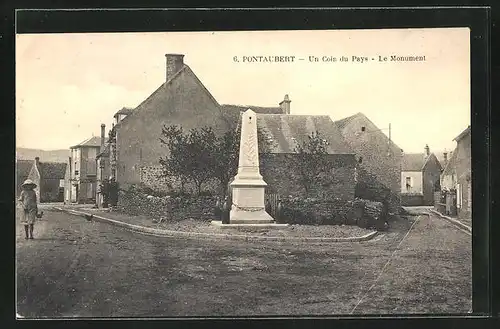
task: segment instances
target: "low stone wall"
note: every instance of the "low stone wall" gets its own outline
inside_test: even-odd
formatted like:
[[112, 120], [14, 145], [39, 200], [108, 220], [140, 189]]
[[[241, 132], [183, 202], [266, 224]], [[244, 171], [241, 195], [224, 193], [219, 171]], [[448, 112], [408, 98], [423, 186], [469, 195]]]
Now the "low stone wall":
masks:
[[356, 225], [365, 228], [375, 228], [381, 230], [386, 229], [387, 214], [387, 210], [382, 203], [359, 199], [352, 201], [346, 201], [339, 199], [328, 200], [312, 199], [289, 199], [283, 201], [283, 208], [282, 213], [278, 221], [282, 223], [309, 225]]
[[[140, 169], [140, 180], [141, 184], [157, 192], [164, 193], [170, 193], [175, 191], [179, 192], [181, 188], [180, 180], [176, 177], [163, 175], [163, 167], [159, 165], [157, 166], [142, 166]], [[210, 179], [202, 185], [202, 193], [214, 194], [214, 195], [221, 192], [221, 187], [220, 182], [216, 179]], [[191, 183], [186, 183], [184, 186], [184, 191], [191, 194], [195, 194], [195, 186]]]
[[403, 206], [420, 206], [424, 205], [423, 199], [423, 195], [421, 194], [401, 194], [401, 202]]
[[392, 190], [381, 182], [378, 177], [370, 173], [360, 165], [358, 169], [358, 175], [355, 190], [355, 196], [356, 198], [379, 202], [386, 203], [388, 207], [388, 211], [394, 214], [399, 214], [401, 203], [401, 199], [399, 190], [396, 191]]
[[120, 212], [131, 215], [144, 215], [156, 220], [161, 219], [173, 221], [177, 221], [191, 218], [195, 220], [209, 221], [214, 219], [214, 209], [216, 201], [215, 197], [207, 196], [201, 196], [197, 197], [187, 196], [178, 197], [170, 196], [156, 196], [137, 190], [132, 189], [129, 191], [120, 191], [119, 196], [117, 210]]

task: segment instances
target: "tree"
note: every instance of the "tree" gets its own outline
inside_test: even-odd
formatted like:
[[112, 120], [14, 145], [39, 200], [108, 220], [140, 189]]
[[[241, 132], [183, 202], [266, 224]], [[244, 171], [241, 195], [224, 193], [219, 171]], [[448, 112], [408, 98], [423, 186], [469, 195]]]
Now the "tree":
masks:
[[187, 181], [191, 181], [195, 185], [197, 194], [200, 194], [202, 185], [214, 176], [214, 146], [216, 142], [216, 136], [212, 129], [208, 127], [190, 130], [188, 134], [184, 134], [182, 128], [175, 126], [164, 126], [162, 129], [162, 138], [159, 140], [169, 148], [169, 154], [165, 157], [159, 160], [164, 169], [166, 175], [173, 176], [179, 178], [181, 182], [181, 190]]
[[313, 185], [320, 185], [325, 178], [330, 173], [332, 166], [326, 155], [328, 154], [327, 149], [328, 143], [318, 131], [310, 133], [306, 141], [298, 142], [294, 149], [295, 154], [292, 158], [295, 167], [298, 172], [299, 180], [307, 193], [311, 193]]
[[[224, 193], [228, 183], [237, 173], [239, 157], [240, 136], [241, 130], [239, 126], [235, 129], [230, 129], [221, 136], [216, 136], [211, 127], [205, 127], [197, 129], [191, 129], [186, 135], [183, 131], [181, 127], [173, 126], [164, 126], [162, 129], [162, 138], [160, 138], [161, 143], [167, 146], [169, 150], [169, 154], [159, 160], [164, 170], [164, 175], [178, 178], [181, 182], [181, 191], [186, 181], [191, 181], [196, 187], [198, 195], [201, 191], [202, 184], [215, 177], [220, 183], [221, 193]], [[264, 151], [268, 142], [262, 132], [258, 131], [259, 145]]]
[[221, 193], [224, 194], [227, 186], [231, 178], [237, 174], [238, 165], [240, 134], [240, 128], [236, 129], [231, 129], [219, 138], [216, 141], [214, 149], [214, 162], [213, 160], [214, 167], [213, 172], [220, 183]]
[[185, 159], [181, 157], [183, 149], [187, 143], [186, 138], [183, 133], [182, 127], [178, 127], [174, 125], [168, 127], [164, 125], [162, 128], [162, 138], [160, 138], [160, 142], [168, 147], [169, 151], [169, 155], [163, 158], [161, 157], [159, 161], [163, 168], [163, 174], [166, 176], [174, 176], [180, 180], [181, 188], [181, 193], [183, 193], [185, 184], [189, 177], [184, 165]]

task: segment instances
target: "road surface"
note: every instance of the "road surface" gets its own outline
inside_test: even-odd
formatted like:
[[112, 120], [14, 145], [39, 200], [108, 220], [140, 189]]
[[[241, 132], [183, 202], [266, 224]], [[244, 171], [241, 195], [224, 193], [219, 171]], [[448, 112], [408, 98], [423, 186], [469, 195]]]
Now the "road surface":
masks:
[[44, 220], [36, 223], [34, 240], [25, 240], [22, 225], [17, 223], [17, 313], [24, 317], [116, 317], [155, 316], [214, 316], [338, 314], [432, 312], [467, 312], [470, 308], [471, 288], [471, 237], [438, 218], [421, 215], [408, 233], [412, 223], [402, 224], [391, 233], [381, 235], [372, 241], [361, 243], [337, 243], [320, 246], [260, 243], [200, 241], [149, 236], [131, 232], [104, 223], [90, 222], [81, 217], [58, 212], [46, 211]]

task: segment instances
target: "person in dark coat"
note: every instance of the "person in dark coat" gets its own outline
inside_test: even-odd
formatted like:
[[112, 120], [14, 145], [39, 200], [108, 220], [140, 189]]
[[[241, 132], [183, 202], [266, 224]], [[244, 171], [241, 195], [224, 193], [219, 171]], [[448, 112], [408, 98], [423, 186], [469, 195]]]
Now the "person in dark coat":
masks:
[[38, 210], [38, 203], [37, 196], [34, 189], [38, 186], [34, 182], [28, 179], [22, 184], [22, 190], [19, 198], [19, 202], [21, 203], [23, 211], [21, 221], [22, 224], [24, 224], [25, 232], [25, 239], [34, 239], [33, 233], [34, 229], [34, 222], [35, 222]]

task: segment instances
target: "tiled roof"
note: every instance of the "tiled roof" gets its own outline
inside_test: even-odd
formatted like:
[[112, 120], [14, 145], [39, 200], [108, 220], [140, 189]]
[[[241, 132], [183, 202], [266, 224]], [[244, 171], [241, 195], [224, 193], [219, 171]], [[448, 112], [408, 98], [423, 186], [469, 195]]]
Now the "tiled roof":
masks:
[[306, 141], [312, 132], [319, 132], [325, 139], [328, 143], [327, 150], [329, 154], [351, 154], [340, 132], [329, 116], [309, 115], [264, 114], [257, 114], [257, 126], [264, 134], [269, 142], [269, 153], [294, 153], [295, 146], [299, 143]]
[[64, 179], [67, 164], [66, 163], [44, 162], [40, 162], [39, 164], [40, 166], [39, 171], [40, 169], [40, 174], [42, 179]]
[[423, 168], [425, 164], [427, 158], [425, 156], [424, 158], [424, 153], [407, 153], [403, 155], [402, 168], [403, 171], [421, 171]]
[[231, 127], [235, 128], [239, 123], [240, 114], [244, 112], [249, 109], [252, 109], [255, 113], [260, 114], [282, 114], [283, 112], [280, 107], [265, 107], [249, 105], [234, 105], [224, 104], [220, 106], [222, 116]]
[[[88, 147], [100, 147], [101, 145], [101, 137], [97, 136], [93, 136], [93, 137], [87, 139], [78, 144], [71, 147], [71, 148]], [[107, 143], [108, 138], [105, 138], [105, 143]]]
[[283, 114], [283, 110], [278, 106], [279, 107], [266, 107], [250, 105], [238, 105], [222, 104], [221, 106], [224, 111], [234, 111], [238, 113], [243, 112], [244, 112], [249, 109], [252, 109], [255, 113], [260, 114]]
[[115, 113], [114, 117], [119, 116], [117, 115], [123, 114], [128, 115], [134, 111], [134, 108], [127, 107], [123, 107], [123, 108], [119, 110], [119, 111]]
[[346, 127], [350, 122], [356, 118], [363, 116], [364, 116], [362, 113], [358, 112], [357, 114], [350, 116], [340, 120], [335, 121], [335, 123], [339, 129], [342, 129]]
[[35, 160], [17, 160], [16, 163], [16, 172], [19, 178], [20, 177], [27, 177], [33, 165], [34, 161]]
[[[351, 146], [356, 152], [360, 152], [362, 149], [362, 153], [369, 154], [379, 152], [383, 149], [386, 153], [389, 146], [392, 154], [398, 155], [403, 151], [392, 139], [389, 144], [389, 139], [387, 135], [367, 117], [363, 113], [359, 112], [357, 114], [338, 120], [334, 122], [336, 126], [341, 132], [347, 144]], [[362, 136], [357, 132], [353, 132], [352, 128], [348, 127], [351, 123], [358, 125], [366, 125], [367, 133], [369, 133], [370, 138], [364, 142], [360, 142]]]
[[457, 142], [461, 139], [466, 135], [470, 133], [470, 129], [471, 129], [469, 125], [465, 130], [461, 132], [458, 136], [453, 139], [453, 140]]
[[110, 145], [111, 144], [107, 143], [106, 142], [104, 150], [97, 155], [97, 157], [105, 156], [109, 156], [110, 152]]
[[[138, 106], [128, 113], [129, 114], [114, 127], [118, 128], [121, 124], [140, 111], [144, 108], [161, 93], [164, 93], [166, 89], [170, 86], [173, 80], [180, 76], [183, 71], [191, 69], [184, 63], [183, 67], [168, 80], [160, 85], [157, 89], [138, 105]], [[194, 71], [193, 74], [194, 76]]]
[[448, 162], [444, 168], [442, 175], [451, 175], [453, 170], [454, 169], [456, 164], [458, 151], [457, 148], [453, 151], [452, 155], [449, 158]]

